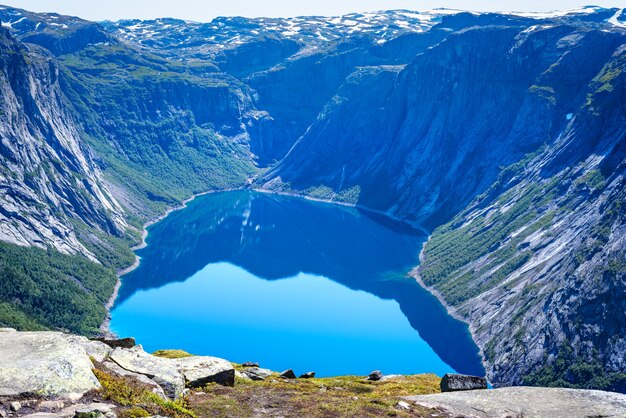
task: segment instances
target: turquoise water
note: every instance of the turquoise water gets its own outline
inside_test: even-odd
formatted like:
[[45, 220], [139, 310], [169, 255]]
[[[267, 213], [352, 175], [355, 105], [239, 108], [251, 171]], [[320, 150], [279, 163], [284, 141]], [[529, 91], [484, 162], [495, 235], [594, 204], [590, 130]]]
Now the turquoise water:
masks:
[[375, 368], [387, 373], [457, 372], [483, 374], [476, 348], [464, 324], [451, 318], [435, 298], [405, 275], [418, 262], [417, 255], [426, 236], [404, 224], [356, 209], [293, 198], [242, 191], [206, 195], [191, 202], [186, 209], [174, 212], [150, 228], [146, 248], [138, 251], [142, 264], [123, 278], [118, 300], [112, 312], [111, 329], [121, 336], [135, 336], [148, 352], [165, 348], [179, 348], [193, 353], [218, 356], [237, 362], [254, 361], [273, 370], [292, 368], [298, 373], [313, 370], [320, 376], [368, 373]]

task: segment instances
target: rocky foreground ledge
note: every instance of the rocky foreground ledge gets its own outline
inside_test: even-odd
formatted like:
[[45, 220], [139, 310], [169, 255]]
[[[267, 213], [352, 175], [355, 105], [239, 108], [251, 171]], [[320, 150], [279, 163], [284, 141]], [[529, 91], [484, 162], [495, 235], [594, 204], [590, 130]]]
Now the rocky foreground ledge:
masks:
[[0, 417], [25, 417], [40, 418], [63, 417], [92, 418], [101, 417], [116, 418], [155, 416], [186, 417], [306, 416], [313, 417], [372, 416], [429, 417], [626, 417], [626, 395], [596, 391], [524, 387], [439, 393], [440, 382], [444, 387], [461, 383], [431, 375], [399, 376], [374, 372], [369, 376], [344, 376], [316, 379], [313, 373], [304, 373], [299, 380], [291, 370], [280, 373], [260, 368], [255, 364], [236, 365], [220, 358], [169, 352], [168, 358], [146, 353], [141, 346], [135, 346], [133, 341], [95, 341], [82, 337], [55, 332], [19, 332], [9, 329], [0, 329]]

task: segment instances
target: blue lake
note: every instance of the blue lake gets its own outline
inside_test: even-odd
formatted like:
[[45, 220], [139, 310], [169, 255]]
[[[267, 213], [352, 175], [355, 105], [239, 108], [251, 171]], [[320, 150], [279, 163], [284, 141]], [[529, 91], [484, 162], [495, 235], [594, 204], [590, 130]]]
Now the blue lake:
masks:
[[185, 209], [171, 213], [167, 218], [149, 228], [146, 248], [139, 250], [141, 266], [122, 278], [122, 286], [112, 314], [111, 329], [120, 336], [133, 336], [149, 351], [167, 348], [179, 348], [195, 354], [219, 356], [236, 362], [255, 361], [265, 367], [280, 371], [291, 367], [298, 373], [314, 370], [320, 376], [351, 374], [364, 375], [377, 368], [388, 374], [438, 373], [455, 372], [483, 375], [484, 371], [466, 325], [450, 317], [438, 301], [405, 274], [418, 263], [418, 253], [427, 236], [409, 226], [369, 212], [296, 198], [243, 191], [234, 191], [206, 195], [195, 199]]

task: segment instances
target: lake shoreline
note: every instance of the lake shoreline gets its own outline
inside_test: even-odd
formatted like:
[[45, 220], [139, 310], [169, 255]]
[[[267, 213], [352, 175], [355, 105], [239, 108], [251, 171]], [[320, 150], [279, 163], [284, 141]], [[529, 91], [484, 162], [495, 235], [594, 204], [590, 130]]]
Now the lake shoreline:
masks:
[[[186, 208], [188, 204], [197, 198], [206, 195], [214, 193], [225, 192], [240, 190], [245, 190], [244, 186], [239, 188], [232, 188], [215, 190], [211, 190], [194, 194], [183, 200], [180, 204], [171, 207], [161, 214], [149, 219], [142, 227], [142, 238], [140, 243], [129, 249], [134, 252], [147, 246], [146, 240], [148, 236], [148, 228], [164, 219], [173, 212]], [[127, 267], [120, 269], [116, 272], [117, 280], [113, 292], [105, 305], [106, 315], [99, 328], [100, 336], [107, 338], [117, 338], [118, 336], [110, 330], [111, 315], [111, 311], [118, 296], [120, 287], [122, 283], [121, 278], [125, 275], [136, 269], [140, 264], [141, 258], [135, 254], [135, 259], [133, 263]]]
[[[353, 208], [374, 214], [384, 216], [390, 219], [410, 226], [414, 229], [424, 233], [428, 238], [431, 232], [424, 228], [410, 223], [381, 211], [361, 206], [356, 204], [328, 199], [318, 198], [295, 192], [279, 191], [253, 187], [248, 182], [246, 186], [211, 190], [194, 194], [184, 200], [178, 205], [167, 208], [163, 213], [152, 218], [143, 224], [142, 237], [141, 242], [129, 249], [134, 252], [147, 246], [146, 240], [148, 236], [148, 228], [164, 219], [173, 212], [187, 208], [188, 204], [197, 198], [205, 195], [224, 192], [229, 192], [241, 190], [248, 190], [259, 193], [300, 198], [305, 200]], [[122, 282], [122, 277], [139, 267], [141, 260], [139, 256], [135, 254], [135, 259], [133, 263], [127, 267], [120, 269], [116, 272], [117, 280], [113, 292], [105, 305], [106, 315], [99, 329], [101, 336], [108, 338], [117, 338], [118, 336], [110, 330], [111, 315], [111, 311], [117, 299]], [[431, 290], [425, 287], [419, 281], [417, 282], [429, 292]], [[443, 304], [445, 308], [448, 309], [447, 305]]]
[[427, 239], [423, 244], [419, 254], [419, 265], [413, 268], [407, 275], [412, 278], [425, 290], [434, 296], [446, 310], [448, 314], [455, 319], [466, 324], [472, 340], [473, 340], [479, 350], [479, 354], [482, 365], [486, 369], [486, 360], [484, 356], [483, 348], [477, 343], [477, 339], [474, 330], [469, 322], [459, 314], [457, 309], [447, 303], [442, 293], [435, 288], [431, 286], [426, 285], [419, 272], [420, 267], [424, 260], [424, 250], [431, 236], [429, 235]]

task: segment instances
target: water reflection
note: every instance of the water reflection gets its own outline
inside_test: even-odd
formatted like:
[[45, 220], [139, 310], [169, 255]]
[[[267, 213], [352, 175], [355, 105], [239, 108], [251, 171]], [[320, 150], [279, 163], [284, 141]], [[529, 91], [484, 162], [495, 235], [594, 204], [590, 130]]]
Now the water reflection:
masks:
[[[116, 306], [122, 306], [140, 290], [160, 288], [170, 283], [186, 281], [208, 265], [225, 262], [242, 268], [259, 278], [271, 281], [294, 277], [301, 273], [324, 277], [351, 289], [365, 291], [382, 299], [395, 300], [411, 325], [442, 360], [458, 372], [483, 375], [484, 371], [477, 355], [477, 348], [469, 336], [466, 325], [450, 317], [435, 298], [404, 275], [417, 261], [417, 254], [426, 237], [421, 233], [401, 223], [352, 208], [336, 206], [294, 198], [243, 191], [212, 194], [196, 199], [184, 210], [174, 212], [150, 229], [146, 247], [138, 252], [142, 260], [140, 267], [124, 277]], [[324, 299], [311, 301], [323, 307]], [[305, 299], [310, 295], [292, 295]], [[113, 326], [117, 316], [113, 311]]]

